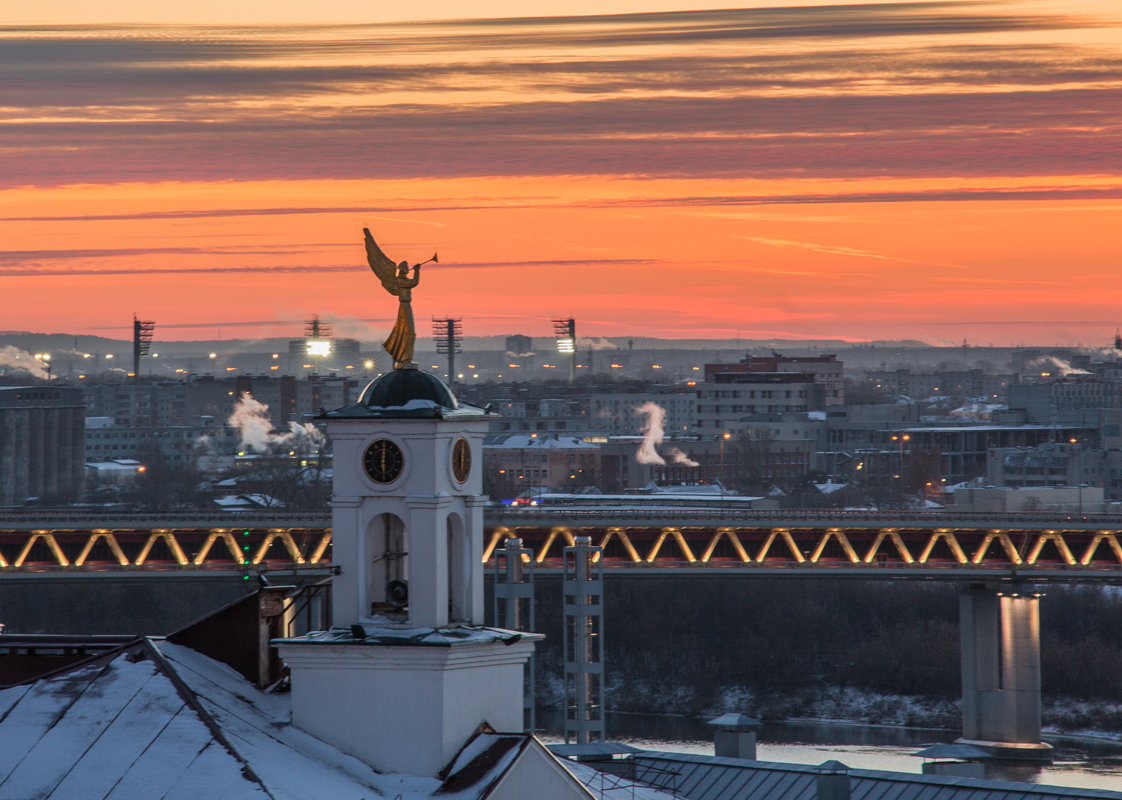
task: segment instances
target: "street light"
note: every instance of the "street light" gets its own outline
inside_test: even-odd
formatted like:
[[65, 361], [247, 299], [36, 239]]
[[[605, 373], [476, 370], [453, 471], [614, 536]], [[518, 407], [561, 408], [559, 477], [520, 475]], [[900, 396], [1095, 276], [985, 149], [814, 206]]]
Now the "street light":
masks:
[[910, 435], [906, 433], [903, 434], [890, 436], [892, 441], [898, 442], [898, 474], [895, 476], [898, 481], [898, 493], [899, 497], [898, 504], [900, 508], [903, 508], [904, 487], [903, 486], [903, 465], [904, 467], [903, 455], [904, 443], [910, 441]]
[[724, 432], [720, 440], [720, 463], [718, 481], [721, 487], [721, 507], [723, 512], [725, 504], [725, 489], [724, 478], [725, 456], [725, 442], [731, 438], [731, 432]]

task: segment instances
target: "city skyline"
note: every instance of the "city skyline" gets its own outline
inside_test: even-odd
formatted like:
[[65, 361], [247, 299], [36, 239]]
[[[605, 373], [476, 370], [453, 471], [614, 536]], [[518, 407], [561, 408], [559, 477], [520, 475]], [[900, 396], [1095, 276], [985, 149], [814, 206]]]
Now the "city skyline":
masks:
[[385, 336], [394, 314], [364, 262], [360, 229], [370, 227], [391, 258], [421, 261], [437, 253], [413, 299], [418, 316], [464, 316], [466, 335], [550, 335], [552, 318], [573, 316], [590, 337], [918, 339], [930, 343], [1105, 345], [1122, 320], [1116, 277], [1122, 246], [1114, 233], [1121, 211], [1122, 15], [1107, 2], [897, 3], [859, 5], [768, 3], [769, 8], [692, 10], [680, 2], [616, 2], [595, 18], [588, 2], [555, 4], [552, 17], [516, 17], [512, 3], [479, 4], [476, 19], [447, 20], [460, 9], [438, 1], [411, 5], [419, 21], [374, 16], [358, 3], [311, 11], [293, 4], [154, 10], [119, 1], [90, 10], [66, 1], [27, 11], [0, 31], [5, 168], [0, 174], [0, 264], [6, 328], [124, 336], [133, 312], [158, 321], [161, 339], [287, 335], [314, 312], [335, 323], [338, 335]]

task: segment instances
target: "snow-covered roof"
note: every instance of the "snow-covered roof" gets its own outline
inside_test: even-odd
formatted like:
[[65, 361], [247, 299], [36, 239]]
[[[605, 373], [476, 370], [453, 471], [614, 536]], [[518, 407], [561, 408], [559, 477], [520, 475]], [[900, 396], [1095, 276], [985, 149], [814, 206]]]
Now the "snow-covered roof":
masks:
[[359, 760], [292, 726], [289, 697], [262, 693], [231, 668], [189, 649], [163, 640], [138, 639], [122, 647], [34, 681], [0, 691], [0, 796], [97, 800], [196, 800], [219, 797], [225, 800], [363, 800], [382, 796], [413, 800], [436, 797], [475, 800], [489, 798], [524, 752], [544, 749], [527, 734], [478, 733], [438, 778], [378, 773]]
[[284, 508], [283, 502], [269, 495], [261, 493], [251, 493], [236, 495], [227, 495], [215, 498], [213, 502], [226, 510], [272, 508]]
[[403, 625], [388, 625], [357, 624], [347, 628], [336, 628], [326, 631], [318, 631], [294, 638], [274, 640], [278, 642], [299, 642], [303, 644], [336, 645], [384, 645], [438, 647], [450, 647], [496, 641], [512, 643], [524, 638], [537, 640], [545, 637], [541, 634], [520, 632], [480, 626], [461, 626], [442, 628], [421, 628]]
[[724, 758], [693, 754], [664, 753], [649, 751], [634, 755], [635, 779], [676, 791], [675, 795], [696, 800], [816, 800], [820, 795], [817, 780], [822, 773], [849, 774], [850, 795], [854, 798], [892, 798], [896, 800], [916, 800], [939, 797], [954, 800], [1119, 800], [1119, 792], [937, 775], [852, 769], [837, 761], [828, 761], [818, 765], [804, 765]]
[[575, 777], [587, 786], [594, 796], [603, 800], [673, 800], [684, 796], [671, 789], [664, 791], [649, 785], [631, 780], [622, 776], [600, 771], [586, 764], [565, 760], [564, 765]]
[[542, 449], [577, 449], [598, 450], [600, 446], [587, 442], [579, 437], [547, 435], [534, 436], [525, 434], [512, 434], [504, 437], [497, 437], [493, 440], [489, 440], [484, 444], [485, 449], [523, 449], [527, 448]]
[[664, 506], [670, 503], [709, 503], [730, 505], [749, 504], [764, 499], [760, 496], [750, 496], [742, 495], [732, 490], [727, 490], [722, 494], [719, 488], [713, 493], [698, 493], [686, 491], [676, 491], [675, 487], [653, 494], [638, 493], [624, 494], [582, 494], [564, 493], [532, 490], [523, 495], [543, 505], [571, 506], [575, 507], [586, 506], [601, 507], [609, 504], [614, 510], [624, 504], [638, 509], [647, 509]]
[[94, 470], [99, 473], [117, 473], [121, 474], [136, 473], [140, 466], [140, 462], [132, 459], [121, 459], [121, 460], [101, 462], [90, 462], [86, 464], [86, 468]]

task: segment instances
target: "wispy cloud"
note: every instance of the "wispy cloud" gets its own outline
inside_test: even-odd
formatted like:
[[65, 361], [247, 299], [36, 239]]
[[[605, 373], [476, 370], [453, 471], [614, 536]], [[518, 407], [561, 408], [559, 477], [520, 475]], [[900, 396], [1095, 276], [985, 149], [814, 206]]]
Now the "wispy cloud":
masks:
[[[979, 45], [975, 34], [1058, 30], [1109, 24], [1102, 20], [973, 3], [884, 4], [444, 22], [427, 24], [257, 28], [69, 27], [0, 30], [0, 107], [5, 108], [5, 147], [14, 157], [0, 176], [0, 186], [163, 180], [224, 180], [521, 175], [757, 176], [990, 175], [1110, 173], [1117, 163], [1117, 132], [1122, 125], [1122, 61], [1118, 54], [1068, 45]], [[870, 59], [868, 41], [889, 38], [893, 43]], [[761, 48], [758, 43], [782, 38], [784, 48]]]
[[[0, 277], [67, 277], [79, 275], [94, 276], [208, 274], [212, 275], [246, 273], [268, 274], [329, 273], [352, 273], [363, 269], [358, 246], [353, 246], [356, 252], [356, 261], [350, 264], [318, 265], [297, 264], [291, 265], [222, 265], [167, 267], [100, 267], [76, 268], [68, 265], [64, 267], [26, 266], [0, 267]], [[478, 261], [459, 263], [432, 264], [425, 267], [426, 270], [456, 270], [528, 269], [557, 267], [643, 265], [657, 262], [647, 259], [582, 259], [572, 260]], [[0, 264], [6, 254], [0, 252]]]
[[793, 247], [826, 254], [890, 261], [890, 262], [931, 266], [946, 266], [957, 267], [962, 265], [937, 264], [930, 262], [881, 254], [866, 250], [833, 245], [825, 245], [812, 242], [796, 241], [733, 234], [733, 238], [746, 240], [777, 247]]

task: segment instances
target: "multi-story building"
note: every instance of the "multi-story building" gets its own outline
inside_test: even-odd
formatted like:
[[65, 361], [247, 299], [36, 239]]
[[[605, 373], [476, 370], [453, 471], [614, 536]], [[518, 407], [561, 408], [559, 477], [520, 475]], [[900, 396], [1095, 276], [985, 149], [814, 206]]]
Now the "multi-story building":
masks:
[[704, 369], [705, 380], [711, 383], [720, 375], [755, 373], [788, 373], [808, 376], [809, 381], [821, 385], [824, 406], [839, 406], [844, 404], [844, 364], [834, 355], [790, 357], [774, 354], [770, 356], [748, 356], [736, 363], [713, 363], [705, 364]]
[[0, 506], [21, 504], [33, 497], [44, 503], [62, 503], [79, 499], [84, 491], [85, 411], [81, 389], [45, 385], [41, 386], [0, 386]]
[[506, 337], [505, 341], [506, 353], [516, 357], [530, 355], [533, 353], [533, 342], [532, 337], [524, 335], [511, 335]]
[[1005, 397], [1008, 388], [1014, 381], [1013, 374], [992, 374], [980, 369], [958, 370], [938, 370], [930, 372], [916, 372], [906, 368], [892, 370], [870, 370], [865, 372], [865, 381], [872, 388], [892, 394], [901, 394], [916, 399], [945, 396], [964, 397]]
[[572, 436], [512, 434], [489, 437], [483, 448], [483, 474], [488, 493], [497, 498], [511, 498], [531, 489], [546, 487], [566, 489], [597, 485], [599, 481], [599, 447]]
[[111, 418], [115, 426], [184, 425], [190, 419], [201, 415], [228, 416], [235, 404], [236, 388], [233, 379], [222, 380], [207, 376], [188, 381], [134, 382], [86, 385], [81, 389], [87, 410], [87, 416]]
[[826, 387], [808, 373], [722, 372], [708, 373], [710, 379], [697, 385], [697, 430], [700, 435], [715, 437], [740, 429], [747, 416], [763, 414], [804, 414], [808, 412], [825, 410]]
[[295, 400], [295, 420], [306, 421], [327, 410], [345, 407], [356, 403], [361, 389], [357, 380], [352, 378], [330, 375], [328, 376], [311, 376], [306, 380], [295, 382], [296, 393]]
[[990, 450], [987, 462], [987, 480], [994, 486], [1015, 488], [1052, 486], [1101, 487], [1109, 499], [1122, 499], [1122, 450], [1086, 447], [1077, 442], [1049, 442], [1030, 448], [997, 448]]
[[697, 395], [695, 391], [682, 387], [678, 389], [661, 392], [645, 392], [593, 393], [588, 396], [588, 408], [589, 424], [595, 431], [611, 436], [642, 435], [650, 414], [642, 413], [639, 409], [648, 403], [654, 403], [665, 412], [663, 428], [667, 435], [679, 435], [692, 432], [697, 424]]
[[1080, 375], [1053, 379], [1042, 379], [1028, 383], [1020, 383], [1009, 386], [1008, 403], [1010, 410], [1023, 412], [1025, 421], [1032, 423], [1061, 423], [1088, 420], [1088, 413], [1104, 409], [1122, 409], [1122, 383], [1087, 375]]
[[924, 470], [954, 483], [987, 475], [987, 454], [993, 448], [1035, 447], [1047, 442], [1075, 440], [1085, 447], [1099, 446], [1100, 430], [1097, 424], [1064, 424], [1052, 425], [1025, 423], [1017, 419], [980, 423], [919, 420], [915, 404], [884, 404], [848, 407], [827, 412], [823, 446], [817, 455], [817, 469], [841, 481], [853, 479], [859, 470], [863, 479], [875, 481], [913, 471], [920, 461], [927, 462]]
[[261, 376], [246, 375], [235, 378], [235, 396], [240, 398], [247, 393], [256, 400], [268, 406], [267, 414], [273, 425], [278, 428], [287, 426], [290, 421], [297, 418], [297, 380], [292, 376]]
[[196, 467], [199, 456], [228, 455], [231, 463], [239, 441], [238, 431], [209, 416], [199, 417], [192, 425], [135, 427], [114, 425], [112, 419], [107, 417], [91, 417], [86, 420], [85, 435], [85, 461], [90, 463], [111, 462], [130, 459], [142, 462], [156, 449], [172, 466]]

